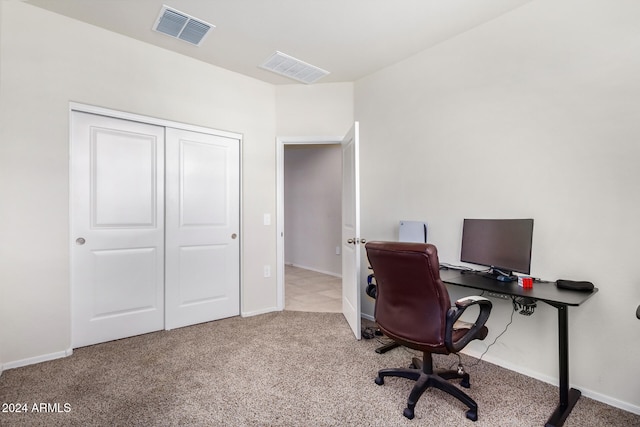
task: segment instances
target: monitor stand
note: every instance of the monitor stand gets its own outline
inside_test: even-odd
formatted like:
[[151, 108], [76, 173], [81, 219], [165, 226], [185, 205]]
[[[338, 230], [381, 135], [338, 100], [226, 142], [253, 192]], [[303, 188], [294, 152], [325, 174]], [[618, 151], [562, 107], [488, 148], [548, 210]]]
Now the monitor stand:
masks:
[[509, 271], [502, 270], [494, 267], [492, 267], [488, 273], [485, 273], [485, 277], [491, 278], [500, 282], [512, 282], [518, 279], [513, 275], [513, 272]]

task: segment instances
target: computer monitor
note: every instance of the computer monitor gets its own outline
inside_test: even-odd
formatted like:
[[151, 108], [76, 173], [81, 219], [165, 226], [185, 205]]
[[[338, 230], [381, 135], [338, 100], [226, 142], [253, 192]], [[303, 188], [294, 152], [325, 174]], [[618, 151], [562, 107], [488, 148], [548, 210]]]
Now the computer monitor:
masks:
[[510, 276], [515, 272], [529, 274], [530, 270], [533, 228], [533, 219], [464, 219], [460, 261], [490, 267], [493, 275], [498, 276], [503, 275]]

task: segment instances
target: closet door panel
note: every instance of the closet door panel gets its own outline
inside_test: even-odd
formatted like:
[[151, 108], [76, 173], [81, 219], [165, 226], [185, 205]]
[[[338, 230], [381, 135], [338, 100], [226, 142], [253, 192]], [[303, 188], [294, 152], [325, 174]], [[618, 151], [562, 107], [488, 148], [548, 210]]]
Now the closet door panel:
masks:
[[239, 140], [221, 136], [167, 128], [167, 153], [166, 262], [166, 325], [167, 329], [239, 315]]
[[73, 111], [71, 130], [71, 227], [72, 346], [78, 347], [164, 329], [164, 127]]

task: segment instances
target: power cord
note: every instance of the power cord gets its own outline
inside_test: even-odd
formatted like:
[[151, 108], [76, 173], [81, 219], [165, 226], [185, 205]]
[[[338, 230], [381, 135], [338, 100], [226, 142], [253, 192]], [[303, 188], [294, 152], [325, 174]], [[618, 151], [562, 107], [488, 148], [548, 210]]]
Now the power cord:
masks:
[[[478, 365], [482, 360], [484, 356], [488, 351], [497, 341], [500, 337], [506, 333], [510, 325], [512, 324], [515, 311], [516, 310], [512, 310], [511, 313], [509, 322], [506, 325], [504, 329], [500, 334], [496, 336], [492, 343], [487, 346], [487, 347], [476, 362], [467, 366], [473, 367]], [[456, 353], [456, 357], [457, 355], [459, 360], [458, 365], [458, 371], [464, 371], [464, 367], [462, 364], [460, 355]], [[450, 369], [456, 364], [454, 363], [448, 368]]]
[[[469, 366], [470, 367], [478, 365], [482, 360], [484, 356], [488, 351], [497, 341], [502, 335], [504, 335], [513, 321], [514, 313], [517, 312], [522, 315], [531, 316], [534, 312], [537, 306], [534, 299], [526, 297], [512, 297], [513, 310], [511, 312], [510, 319], [502, 332], [494, 339], [492, 343], [488, 345], [477, 361]], [[464, 373], [464, 367], [461, 361], [460, 355], [456, 353], [458, 357], [458, 373]], [[448, 368], [450, 369], [456, 364], [454, 363]]]

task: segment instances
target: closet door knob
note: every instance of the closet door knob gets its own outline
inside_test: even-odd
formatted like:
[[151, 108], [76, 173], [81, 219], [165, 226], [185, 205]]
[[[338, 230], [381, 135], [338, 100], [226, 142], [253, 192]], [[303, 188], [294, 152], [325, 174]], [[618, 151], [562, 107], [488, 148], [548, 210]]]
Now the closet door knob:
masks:
[[86, 241], [84, 238], [81, 237], [76, 239], [76, 244], [79, 245], [84, 245]]

